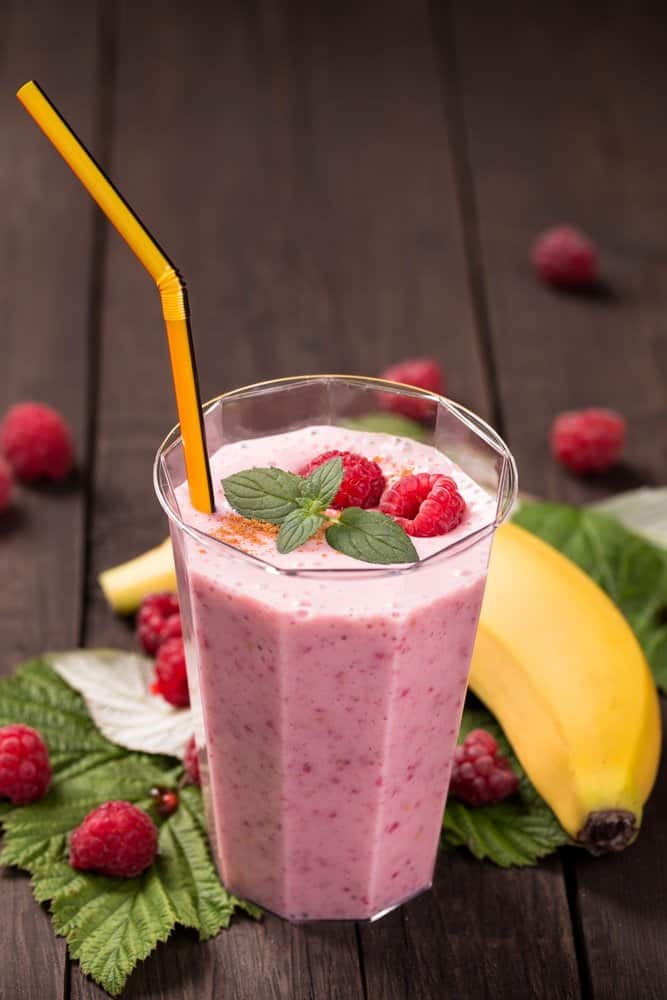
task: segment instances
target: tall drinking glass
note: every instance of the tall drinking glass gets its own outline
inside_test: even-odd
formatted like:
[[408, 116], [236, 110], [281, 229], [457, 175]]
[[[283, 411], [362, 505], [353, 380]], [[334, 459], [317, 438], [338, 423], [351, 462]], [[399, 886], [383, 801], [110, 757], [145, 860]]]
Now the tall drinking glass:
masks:
[[196, 514], [189, 505], [179, 427], [168, 434], [155, 459], [155, 488], [168, 517], [175, 557], [189, 681], [210, 839], [220, 875], [228, 889], [292, 920], [377, 917], [431, 886], [451, 769], [494, 530], [508, 514], [517, 491], [516, 468], [507, 447], [492, 429], [463, 407], [436, 395], [382, 381], [348, 376], [292, 377], [239, 389], [218, 397], [204, 407], [207, 445], [215, 479], [218, 459], [232, 448], [245, 450], [245, 468], [265, 464], [286, 439], [302, 445], [324, 434], [346, 446], [358, 415], [395, 407], [398, 396], [419, 400], [428, 446], [387, 434], [373, 436], [373, 445], [397, 467], [417, 462], [432, 448], [453, 461], [468, 490], [468, 517], [459, 530], [430, 541], [429, 554], [413, 565], [381, 566], [338, 558], [335, 566], [298, 559], [282, 565], [269, 551], [250, 554], [218, 527], [220, 516]]

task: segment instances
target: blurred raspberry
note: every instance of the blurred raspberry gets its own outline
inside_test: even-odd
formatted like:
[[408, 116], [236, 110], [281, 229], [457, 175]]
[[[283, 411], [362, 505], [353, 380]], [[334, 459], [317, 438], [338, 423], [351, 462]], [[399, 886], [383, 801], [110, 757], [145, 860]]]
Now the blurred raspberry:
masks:
[[194, 735], [194, 733], [187, 742], [184, 757], [184, 764], [185, 770], [189, 783], [199, 785], [200, 783], [199, 758]]
[[585, 410], [564, 412], [555, 418], [551, 433], [551, 445], [554, 456], [571, 471], [579, 474], [604, 472], [615, 464], [621, 456], [624, 447], [626, 434], [626, 421], [621, 415], [611, 410], [591, 408]]
[[0, 513], [7, 509], [10, 503], [14, 479], [11, 467], [7, 461], [0, 454]]
[[154, 656], [162, 642], [169, 638], [182, 635], [180, 623], [179, 606], [177, 595], [169, 592], [162, 592], [149, 595], [142, 601], [137, 616], [137, 636], [145, 652]]
[[[445, 379], [441, 366], [433, 358], [408, 358], [385, 369], [379, 376], [384, 379], [417, 387], [439, 394], [444, 393]], [[384, 409], [399, 413], [409, 418], [419, 421], [429, 420], [434, 411], [434, 403], [428, 400], [384, 392], [377, 392], [378, 404]]]
[[62, 416], [54, 409], [44, 404], [35, 402], [25, 402], [16, 405], [9, 410], [0, 428], [0, 446], [18, 478], [26, 482], [30, 482], [41, 479], [60, 480], [70, 472], [73, 464], [73, 448], [70, 430]]
[[169, 639], [160, 646], [155, 664], [155, 680], [151, 688], [152, 692], [161, 695], [168, 702], [176, 707], [182, 708], [190, 706], [184, 647], [182, 639], [176, 637]]
[[574, 289], [588, 287], [594, 284], [598, 276], [599, 261], [597, 248], [584, 233], [574, 227], [567, 225], [562, 225], [547, 230], [538, 237], [532, 248], [532, 260], [538, 274], [544, 281], [557, 287]]

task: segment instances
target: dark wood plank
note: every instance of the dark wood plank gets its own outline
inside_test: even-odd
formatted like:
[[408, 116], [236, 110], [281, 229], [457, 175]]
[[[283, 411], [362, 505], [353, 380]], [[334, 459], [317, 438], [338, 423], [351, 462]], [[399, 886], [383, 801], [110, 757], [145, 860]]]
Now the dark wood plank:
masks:
[[[96, 6], [76, 1], [63, 10], [44, 0], [27, 5], [9, 0], [0, 10], [0, 125], [3, 139], [0, 161], [0, 202], [4, 209], [0, 237], [0, 311], [2, 315], [2, 361], [0, 365], [0, 410], [24, 398], [43, 400], [59, 408], [72, 425], [79, 459], [85, 457], [88, 410], [88, 315], [94, 216], [64, 164], [59, 160], [13, 96], [18, 87], [35, 75], [76, 121], [81, 134], [88, 140], [92, 137], [96, 96]], [[0, 673], [10, 672], [18, 662], [49, 648], [76, 646], [80, 630], [84, 540], [85, 468], [80, 467], [77, 478], [62, 488], [16, 489], [13, 509], [0, 520], [3, 582], [0, 610]], [[34, 903], [27, 876], [5, 870], [0, 876], [0, 892], [5, 915], [0, 922], [0, 996], [8, 998], [63, 997], [66, 957], [64, 942], [54, 937], [45, 909]]]
[[[450, 1000], [525, 996], [564, 1000], [580, 996], [570, 921], [561, 864], [553, 859], [535, 869], [501, 870], [459, 852], [441, 853], [432, 892], [424, 894], [378, 923], [361, 926], [369, 998], [380, 1000], [406, 1000], [413, 997]], [[400, 964], [392, 958], [395, 953], [404, 957]]]
[[[662, 181], [667, 167], [667, 148], [661, 123], [667, 71], [662, 54], [667, 30], [664, 11], [649, 3], [630, 8], [622, 4], [535, 7], [525, 2], [480, 13], [464, 3], [454, 3], [455, 40], [459, 56], [470, 169], [475, 193], [490, 326], [509, 439], [517, 457], [524, 488], [557, 499], [585, 502], [638, 481], [664, 481], [667, 450], [667, 341], [663, 319], [667, 269], [667, 242], [662, 220], [667, 210], [667, 193]], [[667, 779], [663, 768], [637, 844], [619, 857], [596, 860], [575, 856], [573, 881], [579, 888], [576, 905], [594, 998], [664, 997], [667, 987], [667, 955], [664, 948], [667, 878], [665, 826]], [[630, 428], [626, 467], [615, 474], [584, 483], [568, 477], [548, 458], [547, 435], [554, 414], [562, 409], [591, 404], [611, 405], [627, 415]], [[534, 280], [527, 258], [530, 242], [542, 226], [564, 220], [576, 221], [601, 243], [606, 291], [591, 297], [554, 294]]]

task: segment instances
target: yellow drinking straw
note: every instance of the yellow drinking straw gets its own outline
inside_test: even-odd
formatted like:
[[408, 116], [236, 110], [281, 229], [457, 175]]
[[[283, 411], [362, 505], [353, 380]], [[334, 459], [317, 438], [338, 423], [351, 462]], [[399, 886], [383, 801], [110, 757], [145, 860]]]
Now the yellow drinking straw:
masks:
[[195, 508], [210, 514], [214, 508], [210, 472], [206, 451], [205, 437], [185, 287], [180, 275], [127, 203], [121, 196], [36, 82], [31, 80], [19, 89], [17, 97], [139, 259], [156, 283], [160, 294], [168, 341], [178, 414], [182, 434], [186, 471], [191, 500]]

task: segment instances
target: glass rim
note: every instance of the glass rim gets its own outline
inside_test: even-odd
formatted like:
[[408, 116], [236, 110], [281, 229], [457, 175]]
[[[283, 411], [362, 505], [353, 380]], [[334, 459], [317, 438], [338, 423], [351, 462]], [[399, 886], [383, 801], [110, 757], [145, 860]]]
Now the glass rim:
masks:
[[495, 518], [474, 531], [445, 546], [429, 556], [414, 563], [390, 566], [365, 564], [357, 568], [334, 568], [279, 567], [187, 524], [172, 506], [165, 494], [160, 478], [162, 460], [181, 438], [180, 423], [175, 424], [165, 437], [157, 450], [153, 465], [153, 484], [156, 496], [170, 523], [199, 543], [208, 546], [220, 546], [235, 558], [251, 562], [260, 570], [281, 576], [315, 578], [330, 578], [395, 576], [413, 572], [446, 558], [452, 558], [494, 532], [508, 517], [514, 505], [518, 492], [518, 474], [515, 459], [503, 439], [489, 424], [468, 408], [438, 393], [377, 377], [339, 374], [312, 374], [265, 380], [236, 388], [213, 397], [202, 405], [203, 419], [218, 404], [225, 400], [271, 390], [275, 387], [327, 381], [364, 384], [431, 401], [444, 408], [476, 435], [484, 440], [503, 460], [496, 493], [498, 501]]

